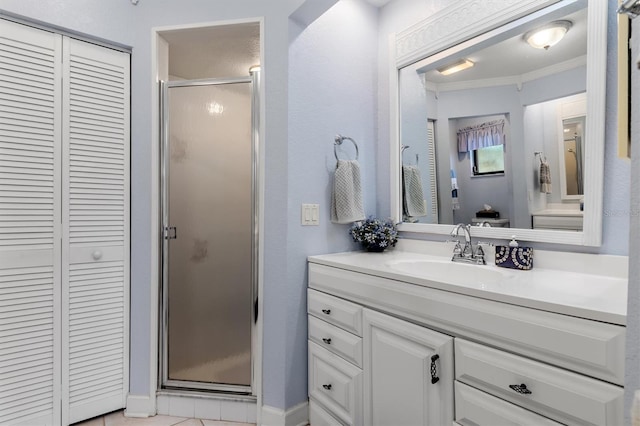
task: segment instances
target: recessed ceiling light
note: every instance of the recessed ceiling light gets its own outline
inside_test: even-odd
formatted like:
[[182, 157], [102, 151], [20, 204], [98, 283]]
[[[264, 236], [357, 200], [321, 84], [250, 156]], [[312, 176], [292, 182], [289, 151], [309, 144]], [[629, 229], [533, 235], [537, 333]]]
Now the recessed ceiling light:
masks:
[[470, 68], [474, 66], [474, 62], [473, 62], [468, 59], [462, 59], [446, 66], [437, 69], [438, 72], [443, 75], [448, 75]]
[[524, 38], [528, 44], [535, 48], [548, 50], [552, 46], [558, 43], [565, 35], [572, 26], [572, 22], [567, 20], [561, 20], [559, 21], [555, 21], [541, 27], [528, 32], [524, 36]]

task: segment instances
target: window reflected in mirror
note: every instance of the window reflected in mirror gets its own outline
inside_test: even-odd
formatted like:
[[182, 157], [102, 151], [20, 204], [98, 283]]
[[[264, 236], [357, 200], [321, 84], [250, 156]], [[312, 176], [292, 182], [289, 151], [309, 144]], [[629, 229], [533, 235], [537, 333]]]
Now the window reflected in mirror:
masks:
[[504, 154], [502, 145], [481, 148], [471, 151], [472, 162], [473, 164], [472, 170], [474, 176], [491, 175], [491, 174], [504, 173]]

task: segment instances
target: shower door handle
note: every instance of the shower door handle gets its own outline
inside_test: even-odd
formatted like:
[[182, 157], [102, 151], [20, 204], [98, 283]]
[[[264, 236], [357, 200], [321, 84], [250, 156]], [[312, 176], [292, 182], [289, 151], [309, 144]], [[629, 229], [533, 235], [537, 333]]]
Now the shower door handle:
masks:
[[165, 227], [165, 234], [164, 238], [169, 240], [172, 239], [177, 239], [177, 228], [175, 227]]

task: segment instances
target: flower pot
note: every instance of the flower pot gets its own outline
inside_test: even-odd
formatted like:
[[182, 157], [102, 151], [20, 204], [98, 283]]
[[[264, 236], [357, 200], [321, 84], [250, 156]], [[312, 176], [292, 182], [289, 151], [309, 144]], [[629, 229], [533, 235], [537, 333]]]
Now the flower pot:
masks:
[[367, 251], [370, 252], [383, 252], [386, 248], [387, 247], [375, 246], [367, 246]]

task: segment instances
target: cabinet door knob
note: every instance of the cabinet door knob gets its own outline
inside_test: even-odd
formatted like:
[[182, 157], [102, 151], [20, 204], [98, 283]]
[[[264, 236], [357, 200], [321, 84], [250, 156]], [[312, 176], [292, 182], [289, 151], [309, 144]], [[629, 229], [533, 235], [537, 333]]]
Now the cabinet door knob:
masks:
[[330, 338], [322, 338], [323, 342], [327, 344], [328, 345], [330, 345], [332, 341], [332, 339]]
[[332, 385], [330, 384], [326, 384], [322, 385], [323, 388], [327, 390], [331, 390], [332, 389]]
[[525, 384], [516, 385], [518, 384], [514, 385], [509, 385], [509, 388], [520, 394], [532, 394], [532, 393], [527, 387]]
[[439, 358], [439, 354], [436, 354], [431, 357], [430, 371], [431, 377], [431, 383], [433, 384], [437, 383], [440, 379], [437, 375], [437, 369], [436, 362]]
[[97, 261], [97, 260], [101, 259], [103, 254], [100, 250], [97, 250], [92, 253], [92, 258]]
[[331, 311], [330, 309], [322, 309], [322, 312], [327, 315], [330, 315]]

